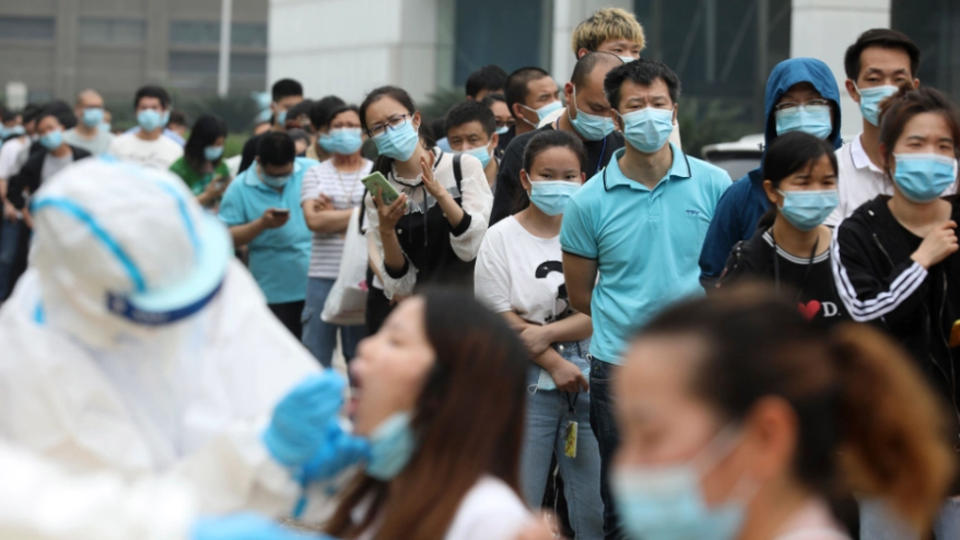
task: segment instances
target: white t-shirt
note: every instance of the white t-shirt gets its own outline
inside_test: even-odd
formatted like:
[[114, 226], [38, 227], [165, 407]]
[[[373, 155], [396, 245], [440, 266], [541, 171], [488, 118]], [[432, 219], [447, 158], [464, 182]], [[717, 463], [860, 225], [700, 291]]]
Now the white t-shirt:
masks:
[[21, 136], [7, 141], [0, 147], [0, 179], [4, 179], [8, 180], [19, 171], [20, 166], [17, 166], [18, 157], [23, 150], [29, 145], [30, 141], [29, 137], [25, 136]]
[[78, 132], [76, 128], [71, 128], [63, 133], [63, 139], [68, 144], [86, 150], [95, 156], [105, 153], [108, 149], [114, 137], [111, 133], [98, 128], [91, 138], [84, 137]]
[[[524, 527], [532, 521], [533, 517], [516, 493], [500, 479], [492, 476], [484, 476], [465, 494], [444, 537], [445, 540], [514, 540]], [[359, 540], [370, 540], [376, 532], [376, 525], [360, 535]], [[355, 508], [352, 517], [356, 523], [361, 519], [365, 509], [362, 505]]]
[[41, 169], [41, 183], [45, 182], [51, 177], [72, 163], [74, 159], [72, 150], [62, 157], [57, 157], [48, 152], [45, 157]]
[[564, 278], [562, 270], [562, 251], [559, 235], [549, 238], [536, 237], [524, 228], [514, 216], [508, 216], [489, 229], [480, 247], [475, 266], [474, 286], [476, 298], [495, 313], [514, 311], [523, 319], [538, 324], [548, 324], [569, 313], [570, 306], [565, 294], [561, 294]]
[[142, 140], [135, 134], [130, 133], [115, 137], [110, 145], [108, 152], [118, 159], [137, 163], [148, 167], [166, 170], [178, 159], [183, 155], [183, 148], [168, 138], [162, 136], [152, 141]]
[[[341, 173], [334, 166], [331, 158], [312, 167], [305, 172], [301, 190], [301, 203], [314, 199], [323, 194], [331, 198], [335, 209], [341, 210], [361, 206], [364, 189], [361, 179], [370, 174], [373, 165], [371, 161], [364, 159], [362, 166], [357, 172]], [[344, 242], [344, 233], [326, 233], [314, 232], [308, 276], [313, 277], [331, 279], [337, 279]]]

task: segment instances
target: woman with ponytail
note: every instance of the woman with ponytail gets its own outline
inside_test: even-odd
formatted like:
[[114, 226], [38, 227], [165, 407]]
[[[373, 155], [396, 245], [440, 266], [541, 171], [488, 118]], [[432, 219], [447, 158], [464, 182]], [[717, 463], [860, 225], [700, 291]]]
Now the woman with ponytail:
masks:
[[622, 524], [630, 538], [707, 538], [719, 540], [841, 540], [849, 537], [830, 512], [828, 502], [847, 492], [882, 498], [910, 522], [914, 530], [928, 530], [953, 473], [953, 455], [944, 437], [940, 405], [904, 351], [871, 327], [843, 323], [828, 329], [807, 322], [794, 305], [764, 288], [749, 286], [719, 290], [715, 295], [670, 307], [642, 330], [634, 340], [615, 382], [616, 405], [622, 438], [612, 474], [613, 491]]

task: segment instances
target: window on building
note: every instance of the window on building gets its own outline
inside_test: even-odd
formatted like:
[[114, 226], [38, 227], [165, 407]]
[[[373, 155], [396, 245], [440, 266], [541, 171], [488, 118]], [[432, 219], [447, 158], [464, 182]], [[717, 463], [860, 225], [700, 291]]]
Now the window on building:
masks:
[[266, 54], [241, 54], [235, 53], [231, 54], [230, 67], [231, 74], [242, 75], [261, 75], [265, 76], [266, 72]]
[[168, 59], [168, 68], [171, 73], [176, 74], [211, 74], [216, 75], [218, 69], [219, 57], [217, 53], [197, 52], [170, 52]]
[[0, 16], [0, 39], [27, 40], [53, 40], [55, 32], [55, 21], [53, 17], [40, 17]]
[[[173, 21], [170, 25], [170, 43], [176, 45], [207, 45], [218, 46], [220, 39], [220, 21]], [[265, 23], [233, 23], [231, 30], [231, 44], [236, 46], [266, 48], [267, 43], [267, 28]]]
[[132, 45], [141, 44], [145, 41], [146, 25], [144, 21], [140, 20], [97, 18], [83, 18], [79, 20], [78, 31], [80, 44], [87, 45], [109, 44], [114, 45]]
[[237, 46], [266, 48], [267, 44], [267, 26], [263, 23], [232, 23], [231, 38], [232, 45]]
[[960, 57], [957, 53], [960, 48], [960, 7], [957, 3], [940, 0], [916, 0], [908, 3], [893, 2], [891, 6], [892, 27], [907, 34], [920, 48], [921, 61], [918, 76], [922, 84], [934, 87], [948, 94], [956, 103], [960, 98]]
[[552, 1], [486, 0], [482, 2], [456, 2], [455, 15], [454, 84], [461, 88], [472, 71], [488, 64], [497, 64], [508, 73], [523, 66], [550, 66], [550, 42], [552, 18]]

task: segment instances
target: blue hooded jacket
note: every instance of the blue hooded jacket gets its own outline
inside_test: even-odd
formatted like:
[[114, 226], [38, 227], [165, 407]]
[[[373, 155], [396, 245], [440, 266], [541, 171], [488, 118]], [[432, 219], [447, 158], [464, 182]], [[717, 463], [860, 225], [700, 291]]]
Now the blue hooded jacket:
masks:
[[[732, 247], [738, 242], [752, 237], [760, 219], [770, 206], [762, 186], [762, 167], [754, 170], [732, 184], [720, 198], [706, 236], [699, 262], [701, 270], [701, 281], [706, 288], [721, 275]], [[767, 81], [765, 95], [765, 149], [777, 137], [773, 110], [781, 97], [794, 85], [804, 82], [811, 83], [821, 96], [831, 102], [834, 113], [833, 128], [829, 138], [836, 148], [841, 147], [839, 91], [834, 75], [826, 64], [820, 60], [812, 58], [793, 58], [781, 62], [774, 67]]]

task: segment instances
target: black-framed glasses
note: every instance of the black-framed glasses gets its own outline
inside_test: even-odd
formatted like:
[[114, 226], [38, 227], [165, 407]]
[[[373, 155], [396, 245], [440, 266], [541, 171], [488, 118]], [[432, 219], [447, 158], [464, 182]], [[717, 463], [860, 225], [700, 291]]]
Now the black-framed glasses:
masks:
[[388, 128], [392, 130], [397, 128], [410, 118], [410, 115], [406, 114], [401, 114], [388, 117], [386, 121], [378, 123], [370, 127], [369, 132], [369, 136], [377, 136], [386, 132]]
[[830, 106], [830, 100], [817, 98], [806, 102], [784, 102], [780, 103], [775, 106], [775, 111], [787, 111], [794, 110], [798, 107], [802, 106], [806, 107], [819, 106]]

